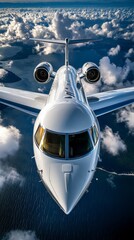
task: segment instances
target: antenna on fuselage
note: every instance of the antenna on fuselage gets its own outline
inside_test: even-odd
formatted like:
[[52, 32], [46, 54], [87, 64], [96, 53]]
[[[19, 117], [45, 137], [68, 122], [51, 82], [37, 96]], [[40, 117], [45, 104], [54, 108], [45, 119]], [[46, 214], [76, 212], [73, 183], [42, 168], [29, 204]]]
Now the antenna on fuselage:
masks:
[[92, 42], [101, 41], [101, 39], [80, 39], [76, 40], [65, 38], [65, 40], [47, 39], [46, 39], [30, 38], [30, 40], [42, 42], [57, 44], [60, 44], [65, 46], [65, 66], [68, 66], [69, 64], [69, 45], [77, 44], [81, 43]]

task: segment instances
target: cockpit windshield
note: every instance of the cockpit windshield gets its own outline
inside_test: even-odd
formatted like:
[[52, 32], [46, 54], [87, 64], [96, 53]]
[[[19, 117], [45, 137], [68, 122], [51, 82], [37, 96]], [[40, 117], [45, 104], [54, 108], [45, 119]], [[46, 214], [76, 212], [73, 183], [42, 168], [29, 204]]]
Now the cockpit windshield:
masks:
[[41, 150], [47, 153], [48, 154], [61, 158], [65, 158], [65, 135], [56, 134], [48, 131], [49, 130], [47, 130], [44, 135], [41, 145]]
[[78, 134], [69, 135], [69, 158], [72, 158], [79, 157], [86, 154], [92, 150], [93, 148], [93, 146], [90, 138], [89, 133], [90, 132], [86, 131]]
[[44, 130], [39, 124], [39, 126], [36, 132], [35, 137], [36, 142], [38, 146], [39, 147], [40, 147], [42, 151], [49, 155], [53, 155], [53, 156], [61, 158], [65, 158], [65, 135], [59, 134], [54, 133], [47, 130]]
[[98, 132], [96, 127], [95, 126], [90, 129], [79, 133], [69, 134], [62, 134], [53, 132], [43, 128], [39, 125], [39, 126], [35, 134], [35, 140], [37, 145], [42, 151], [48, 155], [55, 157], [67, 159], [75, 159], [75, 158], [83, 156], [90, 152], [96, 144], [98, 140]]

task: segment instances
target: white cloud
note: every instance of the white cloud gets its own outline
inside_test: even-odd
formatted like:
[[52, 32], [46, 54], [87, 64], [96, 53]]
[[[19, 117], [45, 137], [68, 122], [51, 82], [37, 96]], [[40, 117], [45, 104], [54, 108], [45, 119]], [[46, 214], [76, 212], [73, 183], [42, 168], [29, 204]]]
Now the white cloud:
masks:
[[6, 234], [6, 236], [1, 240], [38, 240], [36, 236], [35, 232], [28, 230], [30, 231], [15, 230], [14, 230]]
[[120, 49], [120, 45], [118, 45], [114, 48], [111, 48], [108, 53], [108, 55], [114, 56], [119, 54], [117, 53], [119, 53], [121, 48]]
[[128, 59], [127, 58], [125, 62], [126, 64], [126, 68], [130, 69], [128, 70], [131, 71], [134, 73], [134, 62], [133, 62]]
[[[63, 12], [55, 12], [53, 15], [53, 16], [50, 23], [49, 23], [48, 27], [39, 25], [35, 25], [31, 32], [32, 36], [36, 38], [47, 38], [51, 39], [52, 38], [63, 39], [70, 36], [71, 38], [71, 30], [69, 30], [70, 24], [71, 26], [72, 21], [69, 16], [70, 15]], [[37, 45], [35, 48], [38, 53], [39, 51], [39, 54], [45, 54], [45, 55], [49, 54], [53, 52], [57, 52], [61, 51], [61, 46], [48, 43], [50, 44], [44, 44], [44, 49], [42, 52], [42, 45], [38, 44]]]
[[17, 13], [10, 22], [10, 23], [7, 28], [7, 30], [5, 34], [5, 38], [6, 36], [7, 40], [12, 41], [15, 39], [19, 39], [23, 40], [28, 38], [29, 36], [29, 31], [31, 28], [31, 24], [30, 26], [29, 22], [25, 22], [25, 18], [19, 14], [17, 16]]
[[118, 155], [120, 151], [121, 152], [126, 151], [126, 149], [127, 149], [125, 144], [121, 138], [120, 137], [118, 131], [117, 133], [113, 133], [112, 129], [110, 127], [106, 126], [104, 130], [101, 134], [102, 142], [102, 147], [109, 153], [114, 156]]
[[120, 24], [120, 23], [119, 19], [112, 19], [111, 21], [107, 21], [102, 23], [102, 25], [97, 24], [93, 25], [95, 26], [89, 27], [89, 30], [93, 33], [98, 36], [103, 36], [109, 38], [117, 39], [119, 38], [123, 38], [123, 34], [122, 33], [123, 29], [119, 28]]
[[0, 69], [0, 79], [5, 77], [8, 73], [5, 69], [1, 68]]
[[106, 83], [108, 85], [115, 85], [119, 84], [119, 86], [122, 86], [123, 84], [123, 82], [121, 81], [125, 80], [129, 73], [133, 68], [134, 63], [127, 59], [124, 66], [123, 67], [117, 66], [113, 63], [111, 63], [109, 57], [103, 57], [100, 61], [100, 69], [102, 78], [104, 83]]
[[24, 181], [24, 177], [19, 174], [16, 169], [12, 168], [13, 167], [6, 166], [2, 163], [0, 163], [0, 190], [8, 184], [9, 186], [9, 184], [14, 185], [12, 184], [17, 184], [21, 187], [23, 185]]
[[128, 25], [125, 30], [127, 31], [124, 31], [123, 35], [122, 33], [122, 38], [126, 40], [130, 40], [134, 41], [134, 30], [133, 32], [134, 27], [134, 23], [132, 24], [128, 24]]
[[131, 47], [125, 55], [126, 58], [131, 57], [133, 54], [134, 56], [134, 49], [132, 48]]
[[102, 30], [104, 34], [107, 34], [109, 31], [109, 34], [112, 30], [112, 23], [110, 22], [104, 22], [101, 27]]
[[[15, 154], [15, 153], [19, 148], [19, 142], [21, 135], [19, 131], [19, 130], [12, 126], [6, 127], [0, 125], [0, 190], [7, 185], [11, 184], [17, 184], [21, 187], [23, 185], [24, 181], [24, 177], [19, 174], [15, 168], [8, 166], [6, 162], [2, 160], [4, 159], [8, 156], [11, 156]], [[2, 120], [0, 116], [0, 124], [2, 124]]]
[[111, 63], [109, 58], [107, 57], [103, 57], [100, 61], [100, 69], [102, 78], [104, 82], [105, 83], [109, 85], [115, 84], [120, 76], [121, 74], [121, 68], [117, 68], [115, 64]]
[[6, 127], [5, 127], [1, 125], [0, 126], [0, 158], [5, 158], [9, 155], [14, 155], [14, 154], [19, 148], [19, 142], [21, 135], [19, 131], [19, 130], [12, 126]]
[[39, 25], [35, 25], [33, 29], [32, 30], [32, 34], [34, 38], [44, 38], [46, 35], [47, 28], [44, 26]]
[[[78, 38], [102, 36], [109, 38], [116, 38], [114, 39], [123, 38], [133, 40], [133, 24], [131, 24], [132, 18], [133, 13], [131, 9], [128, 10], [124, 9], [123, 10], [115, 9], [63, 9], [56, 13], [57, 9], [42, 9], [39, 11], [32, 9], [31, 11], [27, 10], [23, 11], [17, 10], [12, 10], [12, 16], [8, 8], [4, 10], [0, 10], [0, 30], [3, 30], [0, 34], [0, 39], [1, 43], [5, 44], [5, 40], [8, 45], [11, 42], [18, 40], [25, 40], [31, 37], [46, 38], [60, 38], [64, 39], [65, 37], [74, 38]], [[49, 48], [46, 44], [46, 49], [44, 53], [51, 53], [49, 52], [59, 51], [59, 46], [54, 47], [49, 44]], [[92, 21], [101, 19], [101, 21], [93, 25]], [[123, 26], [124, 20], [126, 25], [125, 28]], [[19, 51], [19, 49], [14, 49], [15, 51]], [[7, 48], [10, 49], [10, 46]]]
[[117, 122], [124, 122], [128, 128], [130, 133], [134, 135], [134, 104], [132, 105], [122, 109], [116, 114]]

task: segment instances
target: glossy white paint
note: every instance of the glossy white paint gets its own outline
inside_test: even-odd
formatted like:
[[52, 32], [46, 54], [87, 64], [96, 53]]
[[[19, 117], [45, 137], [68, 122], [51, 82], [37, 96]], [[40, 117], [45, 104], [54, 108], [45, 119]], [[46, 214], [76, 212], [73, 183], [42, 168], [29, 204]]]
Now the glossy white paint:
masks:
[[61, 40], [43, 40], [46, 42], [51, 42], [65, 45], [66, 54], [65, 55], [65, 65], [60, 68], [56, 73], [50, 93], [48, 95], [3, 87], [0, 87], [0, 103], [28, 113], [37, 117], [34, 127], [33, 138], [33, 143], [35, 159], [38, 171], [43, 183], [56, 201], [65, 213], [69, 214], [85, 192], [90, 184], [96, 168], [99, 156], [100, 148], [100, 135], [97, 144], [93, 147], [92, 151], [81, 157], [73, 159], [69, 159], [69, 157], [64, 158], [55, 158], [46, 154], [36, 145], [35, 138], [35, 133], [39, 125], [40, 125], [44, 128], [56, 133], [63, 134], [73, 134], [89, 130], [95, 124], [100, 132], [98, 121], [96, 117], [112, 111], [128, 104], [134, 102], [134, 87], [102, 93], [86, 96], [80, 79], [80, 75], [73, 67], [69, 65], [68, 50], [68, 45], [70, 44], [88, 41], [86, 40], [66, 40]]
[[72, 133], [78, 133], [86, 130], [91, 128], [94, 124], [98, 124], [97, 120], [93, 114], [87, 102], [82, 100], [84, 99], [81, 96], [81, 89], [78, 90], [76, 85], [77, 75], [75, 69], [70, 66], [66, 70], [66, 66], [62, 66], [57, 73], [45, 107], [40, 112], [35, 123], [33, 138], [34, 150], [37, 167], [43, 181], [62, 209], [67, 215], [71, 211], [82, 196], [88, 187], [91, 181], [96, 168], [97, 163], [99, 155], [99, 147], [100, 143], [99, 141], [92, 151], [85, 156], [81, 157], [77, 159], [61, 159], [53, 158], [44, 154], [36, 145], [34, 136], [39, 124], [44, 128], [55, 132], [56, 133], [63, 133], [67, 134]]

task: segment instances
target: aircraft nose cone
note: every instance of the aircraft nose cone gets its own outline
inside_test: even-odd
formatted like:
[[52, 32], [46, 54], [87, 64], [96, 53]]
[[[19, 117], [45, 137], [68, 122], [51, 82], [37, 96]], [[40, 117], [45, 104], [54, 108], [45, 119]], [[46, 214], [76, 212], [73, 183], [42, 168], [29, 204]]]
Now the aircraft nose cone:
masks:
[[73, 209], [76, 204], [77, 198], [76, 193], [75, 195], [75, 191], [73, 196], [72, 193], [72, 192], [68, 190], [68, 191], [67, 193], [65, 188], [62, 192], [62, 195], [60, 191], [59, 191], [58, 195], [58, 199], [57, 199], [61, 207], [65, 214], [69, 214]]
[[73, 207], [68, 205], [68, 203], [67, 203], [63, 206], [65, 207], [62, 207], [63, 210], [66, 215], [67, 213], [67, 215], [72, 211]]
[[68, 170], [67, 168], [65, 172], [64, 173], [64, 168], [62, 168], [64, 177], [64, 187], [61, 200], [62, 206], [62, 208], [65, 213], [65, 214], [69, 214], [73, 208], [74, 207], [74, 203], [73, 203], [75, 199], [74, 198], [74, 197], [70, 195], [72, 195], [70, 189], [71, 191], [71, 179], [72, 175], [71, 174], [72, 168], [69, 166], [67, 166]]
[[83, 173], [82, 174], [80, 168], [78, 165], [66, 164], [52, 164], [50, 170], [50, 180], [52, 188], [52, 192], [57, 201], [61, 207], [65, 214], [69, 214], [75, 206], [79, 199], [80, 199], [84, 192], [83, 190], [87, 184], [86, 178], [85, 177]]

